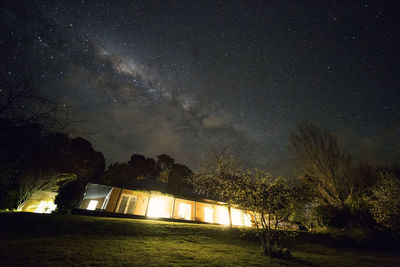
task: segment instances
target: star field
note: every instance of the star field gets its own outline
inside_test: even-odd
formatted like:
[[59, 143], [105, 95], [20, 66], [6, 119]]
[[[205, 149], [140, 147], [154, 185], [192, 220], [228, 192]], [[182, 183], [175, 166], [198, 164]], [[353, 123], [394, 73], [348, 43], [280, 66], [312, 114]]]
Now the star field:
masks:
[[376, 162], [387, 161], [400, 162], [400, 73], [399, 63], [400, 31], [397, 16], [400, 7], [397, 2], [357, 1], [346, 2], [326, 1], [253, 1], [249, 2], [223, 1], [38, 1], [22, 2], [4, 1], [1, 13], [2, 34], [0, 43], [2, 50], [2, 72], [13, 75], [23, 72], [33, 77], [45, 94], [62, 103], [74, 119], [82, 121], [78, 129], [105, 155], [108, 162], [126, 161], [131, 154], [140, 153], [150, 156], [166, 153], [194, 168], [199, 166], [202, 154], [213, 147], [226, 145], [232, 147], [247, 161], [267, 168], [274, 172], [284, 172], [287, 165], [288, 136], [297, 122], [307, 120], [337, 134], [343, 147], [360, 159]]

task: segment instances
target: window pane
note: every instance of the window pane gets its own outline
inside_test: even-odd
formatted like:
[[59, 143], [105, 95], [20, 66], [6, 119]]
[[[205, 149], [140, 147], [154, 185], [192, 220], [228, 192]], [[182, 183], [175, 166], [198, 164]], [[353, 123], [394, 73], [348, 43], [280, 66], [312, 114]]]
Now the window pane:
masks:
[[97, 206], [98, 202], [97, 200], [90, 200], [89, 204], [88, 205], [87, 210], [95, 210]]
[[204, 208], [205, 222], [213, 223], [214, 219], [213, 221], [213, 209], [208, 207], [206, 207]]
[[191, 205], [182, 203], [179, 205], [179, 209], [178, 214], [179, 219], [191, 220]]
[[125, 213], [125, 209], [127, 204], [128, 198], [127, 196], [123, 196], [121, 200], [120, 205], [118, 211], [118, 213]]
[[128, 206], [126, 213], [129, 214], [133, 214], [135, 206], [136, 206], [136, 202], [137, 198], [135, 196], [133, 197], [129, 197], [129, 201]]

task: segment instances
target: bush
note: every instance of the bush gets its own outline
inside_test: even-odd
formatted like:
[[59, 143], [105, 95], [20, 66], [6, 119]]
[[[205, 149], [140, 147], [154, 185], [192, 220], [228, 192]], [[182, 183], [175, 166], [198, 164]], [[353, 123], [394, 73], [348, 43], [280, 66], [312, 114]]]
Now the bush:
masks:
[[0, 209], [3, 209], [12, 210], [16, 209], [16, 204], [18, 200], [18, 191], [14, 189], [9, 189], [5, 188], [7, 189], [0, 189]]
[[366, 198], [369, 203], [371, 208], [370, 210], [373, 217], [377, 223], [387, 229], [400, 236], [400, 179], [394, 176], [391, 172], [382, 171], [378, 173], [379, 180], [374, 186], [372, 190], [372, 195]]
[[80, 181], [76, 180], [75, 180], [68, 183], [61, 187], [58, 194], [55, 199], [55, 204], [57, 205], [57, 209], [56, 212], [61, 213], [70, 213], [71, 210], [76, 207], [77, 204], [80, 199], [84, 193], [86, 185]]
[[350, 209], [346, 207], [344, 208], [340, 208], [329, 205], [321, 205], [314, 208], [313, 212], [319, 226], [328, 227], [330, 227], [343, 228], [348, 226], [351, 215]]

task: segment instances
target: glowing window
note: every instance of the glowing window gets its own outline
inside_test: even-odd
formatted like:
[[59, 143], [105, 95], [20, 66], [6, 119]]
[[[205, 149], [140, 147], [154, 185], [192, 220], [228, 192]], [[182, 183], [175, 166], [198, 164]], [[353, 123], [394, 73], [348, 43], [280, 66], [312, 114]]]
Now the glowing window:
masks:
[[88, 205], [87, 210], [95, 210], [97, 206], [98, 202], [97, 200], [90, 200]]
[[240, 226], [244, 225], [243, 221], [242, 220], [242, 212], [240, 210], [234, 209], [232, 207], [231, 211], [232, 221], [232, 225], [236, 225]]
[[178, 216], [180, 219], [191, 220], [191, 205], [182, 203], [180, 203], [179, 207]]
[[217, 206], [216, 213], [216, 222], [220, 224], [229, 225], [229, 221], [230, 223], [228, 208], [224, 206]]
[[213, 215], [213, 209], [208, 207], [206, 207], [204, 208], [205, 222], [212, 223], [214, 222]]
[[37, 213], [50, 213], [56, 209], [57, 205], [52, 201], [41, 201], [38, 206], [35, 210], [34, 212]]
[[133, 214], [134, 210], [136, 206], [137, 198], [137, 196], [133, 196], [123, 195], [121, 199], [120, 204], [118, 208], [118, 213], [131, 214]]
[[169, 212], [168, 212], [166, 203], [166, 199], [161, 197], [151, 197], [149, 203], [148, 207], [147, 216], [150, 217], [158, 218], [160, 217], [169, 218], [170, 216]]
[[252, 226], [251, 217], [249, 214], [245, 213], [243, 213], [244, 225], [247, 226]]

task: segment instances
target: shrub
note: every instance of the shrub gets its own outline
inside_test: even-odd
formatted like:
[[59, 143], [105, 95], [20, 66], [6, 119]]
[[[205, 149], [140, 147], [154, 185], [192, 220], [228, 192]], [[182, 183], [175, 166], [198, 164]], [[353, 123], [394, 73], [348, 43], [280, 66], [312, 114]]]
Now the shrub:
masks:
[[57, 206], [57, 212], [62, 213], [68, 213], [74, 208], [75, 208], [78, 202], [82, 196], [84, 192], [85, 188], [86, 185], [80, 181], [76, 180], [75, 180], [68, 183], [61, 187], [58, 194], [55, 199], [55, 203]]
[[346, 207], [342, 208], [337, 207], [330, 205], [320, 205], [316, 207], [315, 207], [313, 212], [317, 221], [318, 226], [343, 228], [348, 226], [349, 220], [351, 216], [351, 214], [350, 209]]
[[399, 235], [400, 235], [400, 179], [394, 176], [393, 173], [386, 171], [382, 171], [378, 173], [379, 180], [372, 189], [372, 195], [366, 198], [370, 205], [370, 210], [372, 215], [376, 222], [385, 228]]

